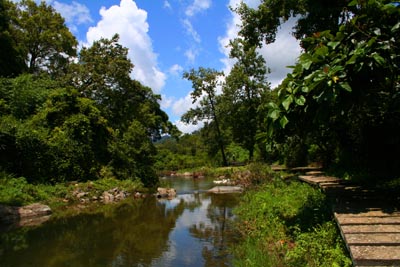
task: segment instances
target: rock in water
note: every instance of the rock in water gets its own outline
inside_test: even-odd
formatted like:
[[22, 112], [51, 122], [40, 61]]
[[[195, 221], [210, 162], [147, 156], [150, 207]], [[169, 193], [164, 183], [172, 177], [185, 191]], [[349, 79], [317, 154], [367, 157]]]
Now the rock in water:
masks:
[[239, 193], [243, 192], [243, 188], [239, 186], [217, 186], [207, 191], [210, 193], [222, 194], [225, 193]]

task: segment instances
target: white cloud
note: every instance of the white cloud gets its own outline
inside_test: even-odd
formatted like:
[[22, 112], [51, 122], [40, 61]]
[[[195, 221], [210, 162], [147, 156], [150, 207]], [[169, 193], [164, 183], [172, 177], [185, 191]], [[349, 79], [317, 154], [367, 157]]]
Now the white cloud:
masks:
[[196, 125], [191, 124], [187, 124], [179, 120], [178, 120], [173, 123], [177, 126], [177, 128], [183, 133], [191, 133], [202, 128], [204, 125], [204, 123], [202, 122], [200, 122]]
[[167, 9], [171, 9], [170, 10], [172, 9], [171, 3], [170, 5], [169, 1], [164, 1], [163, 7]]
[[187, 59], [189, 62], [190, 63], [194, 63], [196, 58], [198, 54], [198, 50], [195, 48], [188, 48], [190, 49], [186, 50], [184, 54]]
[[189, 20], [188, 19], [184, 19], [182, 22], [183, 25], [189, 36], [191, 36], [196, 43], [200, 43], [201, 41], [200, 35], [197, 32], [193, 27], [193, 26]]
[[273, 88], [279, 85], [286, 76], [291, 70], [286, 66], [294, 65], [297, 59], [301, 52], [300, 44], [291, 34], [293, 26], [294, 26], [297, 20], [296, 18], [290, 18], [288, 21], [281, 25], [276, 37], [276, 41], [270, 45], [264, 46], [261, 48], [260, 52], [266, 60], [267, 66], [271, 69], [271, 73], [268, 76], [268, 80], [271, 84], [272, 89]]
[[132, 77], [147, 86], [153, 89], [154, 93], [159, 93], [165, 84], [166, 75], [158, 69], [157, 62], [157, 56], [153, 51], [152, 42], [148, 34], [149, 26], [147, 20], [147, 13], [144, 9], [139, 9], [134, 1], [130, 0], [121, 0], [120, 5], [114, 5], [107, 9], [103, 6], [100, 11], [101, 19], [95, 27], [90, 27], [87, 33], [87, 41], [89, 45], [94, 41], [104, 38], [110, 38], [117, 32], [120, 37], [119, 43], [130, 49], [128, 55], [135, 66], [132, 73]]
[[[268, 80], [271, 84], [272, 88], [280, 84], [290, 70], [286, 66], [294, 64], [301, 51], [298, 41], [290, 34], [296, 22], [296, 18], [291, 18], [281, 26], [277, 33], [276, 40], [274, 43], [267, 46], [263, 46], [260, 51], [266, 61], [267, 65], [271, 70], [271, 72], [268, 76]], [[233, 11], [231, 20], [227, 24], [227, 29], [225, 35], [219, 38], [220, 51], [226, 56], [220, 60], [224, 65], [224, 70], [225, 74], [229, 73], [235, 61], [229, 58], [229, 54], [230, 48], [226, 46], [229, 44], [229, 40], [236, 38], [239, 30], [239, 26], [241, 23], [240, 17]], [[259, 0], [246, 0], [245, 2], [251, 7], [256, 8], [260, 2]], [[229, 6], [236, 7], [242, 0], [230, 0]]]
[[195, 15], [195, 14], [207, 9], [211, 6], [211, 0], [194, 0], [194, 2], [187, 8], [185, 12], [186, 16], [191, 17]]
[[177, 64], [175, 64], [169, 68], [169, 73], [174, 76], [179, 76], [182, 72], [184, 70], [183, 67]]
[[57, 1], [53, 4], [54, 8], [67, 20], [65, 21], [76, 24], [81, 24], [93, 22], [93, 19], [91, 18], [90, 11], [87, 6], [84, 5], [74, 1], [70, 4], [61, 3]]
[[172, 104], [175, 98], [173, 97], [168, 97], [168, 96], [164, 94], [160, 96], [162, 97], [161, 98], [160, 107], [164, 110], [170, 107], [171, 107]]
[[190, 94], [186, 95], [186, 96], [175, 101], [172, 106], [172, 111], [175, 116], [181, 116], [187, 111], [191, 108], [195, 108], [197, 104], [193, 104], [192, 101], [193, 101]]

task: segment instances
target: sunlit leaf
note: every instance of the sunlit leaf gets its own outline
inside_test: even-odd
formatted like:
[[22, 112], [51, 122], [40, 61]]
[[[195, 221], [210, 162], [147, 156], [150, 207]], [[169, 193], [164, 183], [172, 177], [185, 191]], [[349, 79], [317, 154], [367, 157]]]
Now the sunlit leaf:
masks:
[[268, 116], [275, 121], [276, 120], [278, 119], [280, 115], [280, 111], [276, 109], [271, 111], [270, 112]]
[[289, 121], [288, 120], [286, 116], [283, 116], [280, 120], [279, 122], [282, 128], [286, 128], [285, 127]]
[[302, 106], [304, 105], [306, 101], [305, 97], [301, 95], [300, 97], [295, 100], [296, 104]]
[[328, 42], [328, 44], [327, 45], [333, 49], [334, 49], [341, 43], [337, 41], [335, 42]]
[[400, 22], [398, 22], [398, 23], [394, 25], [391, 29], [391, 31], [392, 33], [396, 31], [400, 28]]
[[282, 104], [286, 111], [287, 110], [288, 110], [290, 106], [290, 105], [293, 101], [293, 97], [294, 96], [290, 95], [282, 102]]

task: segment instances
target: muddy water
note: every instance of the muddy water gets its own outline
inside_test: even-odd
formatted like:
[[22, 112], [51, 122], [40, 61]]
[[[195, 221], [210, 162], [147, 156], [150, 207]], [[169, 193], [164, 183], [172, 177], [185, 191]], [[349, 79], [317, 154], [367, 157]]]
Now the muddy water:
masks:
[[73, 267], [108, 266], [112, 267], [133, 266], [232, 266], [232, 257], [227, 248], [233, 244], [232, 220], [233, 222], [232, 208], [237, 204], [238, 194], [212, 195], [203, 192], [212, 187], [212, 181], [207, 179], [197, 180], [175, 177], [168, 180], [178, 193], [177, 197], [171, 200], [158, 200], [152, 197], [139, 200], [132, 200], [116, 205], [107, 205], [93, 212], [60, 218], [53, 218], [42, 225], [30, 228], [22, 228], [0, 234], [0, 267], [27, 267], [31, 266], [56, 267], [69, 266]]

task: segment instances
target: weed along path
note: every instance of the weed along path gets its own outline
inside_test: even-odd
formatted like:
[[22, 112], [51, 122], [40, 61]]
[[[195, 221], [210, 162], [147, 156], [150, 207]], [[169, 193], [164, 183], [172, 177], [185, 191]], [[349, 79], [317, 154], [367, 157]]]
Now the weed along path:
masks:
[[299, 176], [299, 180], [318, 186], [324, 190], [326, 194], [335, 200], [335, 204], [333, 208], [334, 215], [342, 235], [350, 253], [354, 266], [358, 267], [367, 266], [400, 266], [400, 205], [398, 197], [389, 195], [384, 192], [349, 184], [348, 182], [334, 177], [325, 176], [320, 172], [309, 172], [304, 175]]

